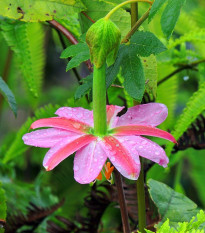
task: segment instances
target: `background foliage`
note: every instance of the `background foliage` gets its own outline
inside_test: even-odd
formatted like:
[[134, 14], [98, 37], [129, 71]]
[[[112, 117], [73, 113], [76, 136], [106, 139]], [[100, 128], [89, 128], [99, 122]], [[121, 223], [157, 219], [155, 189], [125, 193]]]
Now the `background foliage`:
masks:
[[[23, 145], [22, 135], [28, 132], [31, 123], [36, 119], [54, 116], [54, 112], [61, 106], [79, 106], [92, 109], [92, 68], [89, 63], [89, 51], [85, 41], [85, 33], [92, 23], [107, 14], [115, 5], [124, 0], [68, 0], [26, 1], [0, 0], [0, 160], [0, 232], [33, 232], [100, 232], [122, 232], [122, 228], [115, 187], [106, 182], [98, 182], [91, 186], [77, 184], [73, 178], [73, 156], [67, 159], [51, 172], [45, 172], [41, 164], [46, 150]], [[205, 186], [203, 185], [205, 177], [204, 167], [205, 161], [204, 151], [205, 147], [205, 42], [204, 16], [205, 5], [204, 1], [196, 0], [155, 0], [150, 12], [149, 17], [132, 37], [128, 45], [121, 44], [115, 63], [107, 69], [107, 91], [110, 104], [123, 105], [130, 108], [134, 101], [145, 103], [154, 101], [166, 104], [169, 110], [169, 117], [160, 127], [171, 132], [179, 142], [177, 146], [159, 139], [157, 142], [165, 147], [170, 160], [169, 167], [165, 169], [146, 161], [145, 169], [147, 184], [147, 212], [148, 232], [155, 231], [154, 224], [158, 232], [204, 232], [204, 212], [198, 209], [205, 209]], [[135, 184], [124, 179], [129, 216], [133, 231], [137, 229], [137, 207]], [[111, 19], [119, 26], [123, 39], [129, 31], [131, 26], [130, 6], [128, 5], [115, 13]], [[53, 21], [59, 23], [76, 38], [75, 44], [55, 28]], [[139, 4], [139, 17], [149, 10], [147, 4]]]

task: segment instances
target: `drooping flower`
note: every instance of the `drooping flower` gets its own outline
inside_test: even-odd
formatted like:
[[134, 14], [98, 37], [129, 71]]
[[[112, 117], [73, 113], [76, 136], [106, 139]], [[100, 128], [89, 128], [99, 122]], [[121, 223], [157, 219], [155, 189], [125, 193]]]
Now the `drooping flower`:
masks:
[[136, 180], [140, 172], [140, 164], [139, 155], [155, 162], [164, 167], [166, 167], [169, 161], [164, 151], [159, 145], [144, 137], [139, 136], [142, 135], [153, 136], [163, 138], [171, 141], [176, 142], [173, 136], [167, 132], [155, 127], [162, 123], [167, 117], [168, 111], [165, 105], [157, 103], [149, 103], [135, 106], [128, 109], [126, 113], [120, 117], [116, 116], [124, 107], [109, 105], [107, 107], [107, 135], [100, 137], [93, 134], [93, 112], [79, 107], [72, 108], [68, 107], [61, 107], [55, 113], [58, 117], [47, 118], [38, 120], [32, 123], [31, 129], [35, 129], [43, 127], [52, 127], [47, 129], [40, 129], [24, 135], [23, 138], [25, 144], [38, 147], [50, 148], [44, 158], [43, 165], [47, 171], [51, 170], [70, 155], [76, 152], [74, 160], [74, 177], [77, 182], [84, 184], [94, 181], [101, 171], [108, 158], [115, 168], [124, 176], [130, 179]]

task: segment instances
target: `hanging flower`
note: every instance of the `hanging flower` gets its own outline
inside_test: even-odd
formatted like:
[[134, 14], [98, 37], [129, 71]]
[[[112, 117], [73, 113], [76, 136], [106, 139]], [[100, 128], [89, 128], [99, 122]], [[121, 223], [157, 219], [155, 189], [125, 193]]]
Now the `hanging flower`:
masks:
[[166, 105], [155, 103], [149, 103], [135, 106], [128, 109], [126, 113], [120, 117], [116, 116], [124, 107], [109, 105], [107, 107], [107, 135], [101, 137], [94, 135], [93, 122], [93, 112], [79, 107], [72, 108], [68, 107], [61, 107], [55, 113], [58, 117], [47, 118], [38, 120], [32, 123], [31, 129], [46, 127], [52, 127], [47, 129], [40, 129], [24, 135], [23, 138], [25, 144], [38, 147], [50, 148], [44, 158], [43, 165], [47, 171], [51, 170], [70, 155], [76, 152], [74, 160], [74, 177], [77, 182], [84, 184], [92, 182], [97, 178], [108, 158], [116, 169], [124, 176], [130, 179], [136, 180], [140, 172], [140, 164], [139, 155], [155, 162], [164, 167], [166, 167], [169, 161], [163, 149], [157, 144], [146, 138], [139, 136], [142, 135], [153, 136], [163, 138], [171, 141], [176, 142], [173, 136], [167, 132], [154, 127], [160, 124], [166, 119], [168, 113]]

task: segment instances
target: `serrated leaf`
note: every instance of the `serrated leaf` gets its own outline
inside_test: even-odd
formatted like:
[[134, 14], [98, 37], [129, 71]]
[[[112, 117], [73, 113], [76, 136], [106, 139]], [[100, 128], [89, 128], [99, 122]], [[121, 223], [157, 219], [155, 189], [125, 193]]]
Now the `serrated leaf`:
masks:
[[153, 33], [149, 32], [137, 31], [131, 38], [131, 45], [129, 46], [133, 46], [137, 54], [141, 56], [146, 57], [150, 56], [152, 54], [156, 55], [166, 50], [166, 48], [164, 45]]
[[17, 106], [15, 98], [12, 92], [8, 86], [2, 78], [0, 76], [0, 93], [2, 93], [2, 94], [8, 103], [15, 116], [17, 116]]
[[155, 0], [151, 8], [149, 15], [148, 22], [150, 22], [153, 18], [155, 15], [167, 0]]
[[43, 75], [43, 71], [45, 63], [44, 42], [44, 35], [43, 26], [39, 23], [27, 23], [16, 21], [7, 20], [2, 22], [1, 25], [2, 33], [8, 45], [13, 51], [16, 56], [24, 79], [27, 85], [28, 90], [34, 97], [38, 97], [40, 93], [42, 84]]
[[75, 56], [80, 53], [83, 52], [88, 51], [89, 53], [89, 49], [86, 43], [77, 43], [79, 44], [69, 46], [69, 47], [64, 50], [61, 55], [60, 58], [64, 58], [64, 59]]
[[130, 46], [124, 46], [123, 52], [122, 53], [124, 58], [122, 64], [121, 63], [122, 71], [122, 75], [124, 78], [124, 86], [129, 95], [136, 100], [140, 102], [142, 99], [145, 89], [145, 79], [144, 75], [143, 66], [140, 59], [137, 55], [136, 51]]
[[0, 0], [0, 15], [10, 18], [14, 19], [18, 19], [22, 21], [31, 22], [46, 21], [51, 20], [55, 17], [62, 19], [67, 17], [67, 15], [77, 12], [77, 13], [86, 9], [80, 0]]
[[173, 31], [180, 14], [180, 11], [185, 1], [186, 0], [169, 0], [167, 5], [164, 10], [161, 18], [161, 22], [162, 30], [165, 36], [169, 39]]
[[[171, 133], [175, 138], [177, 141], [194, 121], [195, 121], [199, 114], [201, 114], [205, 109], [205, 100], [204, 102], [205, 96], [205, 83], [203, 83], [200, 87], [198, 91], [197, 90], [189, 100], [185, 108], [179, 118], [175, 124], [175, 126], [174, 131], [173, 129]], [[166, 150], [167, 155], [171, 155], [170, 154], [174, 145], [172, 144], [174, 143], [168, 143]]]
[[66, 68], [66, 72], [67, 71], [71, 69], [78, 66], [83, 62], [89, 60], [90, 56], [90, 55], [89, 51], [86, 51], [82, 52], [73, 57], [68, 63]]
[[176, 192], [172, 189], [166, 185], [160, 182], [150, 179], [149, 181], [148, 179], [149, 192], [152, 199], [158, 208], [159, 212], [161, 216], [161, 221], [159, 225], [157, 226], [159, 226], [168, 219], [170, 220], [170, 226], [173, 227], [177, 227], [177, 223], [179, 222], [190, 221], [192, 217], [196, 215], [199, 211], [196, 204], [188, 198], [182, 194]]

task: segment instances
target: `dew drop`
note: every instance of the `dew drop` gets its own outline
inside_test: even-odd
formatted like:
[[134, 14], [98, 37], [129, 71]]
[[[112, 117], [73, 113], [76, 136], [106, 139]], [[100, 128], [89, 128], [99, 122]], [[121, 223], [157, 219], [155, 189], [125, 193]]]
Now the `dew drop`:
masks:
[[115, 157], [112, 156], [111, 159], [112, 163], [113, 162], [115, 161]]
[[160, 153], [161, 152], [157, 151], [156, 150], [155, 155], [160, 155]]
[[75, 123], [73, 124], [74, 128], [79, 129], [81, 125], [79, 123]]

